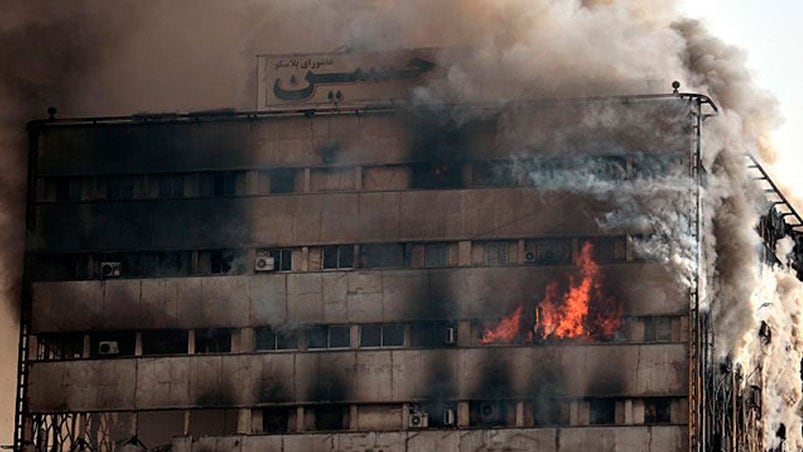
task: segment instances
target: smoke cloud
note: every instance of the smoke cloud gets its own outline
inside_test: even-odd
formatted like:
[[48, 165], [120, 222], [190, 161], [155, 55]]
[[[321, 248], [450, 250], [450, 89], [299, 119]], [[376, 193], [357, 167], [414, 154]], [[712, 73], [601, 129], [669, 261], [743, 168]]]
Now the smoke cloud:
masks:
[[[0, 20], [0, 103], [5, 108], [0, 118], [0, 163], [5, 175], [0, 181], [0, 235], [2, 267], [3, 315], [9, 328], [3, 329], [3, 355], [10, 364], [16, 353], [16, 324], [22, 251], [26, 139], [24, 121], [44, 117], [47, 106], [57, 106], [62, 116], [84, 116], [229, 107], [252, 110], [255, 96], [255, 54], [265, 53], [327, 52], [338, 49], [375, 50], [421, 47], [453, 47], [460, 50], [444, 55], [445, 77], [415, 92], [417, 103], [480, 102], [501, 105], [520, 98], [629, 94], [669, 90], [670, 80], [681, 80], [685, 90], [709, 93], [721, 108], [720, 117], [706, 123], [703, 155], [708, 174], [705, 191], [705, 302], [713, 316], [720, 356], [744, 356], [761, 315], [754, 302], [756, 288], [769, 276], [758, 267], [759, 240], [753, 229], [764, 205], [745, 173], [742, 152], [757, 152], [769, 162], [775, 157], [766, 137], [780, 118], [773, 98], [754, 85], [744, 65], [745, 54], [708, 34], [701, 23], [679, 17], [675, 2], [653, 1], [444, 0], [436, 2], [422, 0], [279, 1], [234, 0], [116, 1], [90, 0], [54, 3], [40, 0], [5, 1]], [[619, 202], [602, 224], [608, 228], [638, 225], [681, 240], [661, 249], [646, 247], [676, 267], [679, 281], [688, 283], [693, 276], [694, 243], [681, 226], [686, 205], [678, 204], [692, 187], [678, 187], [668, 180], [634, 185], [631, 193], [598, 192], [602, 198]], [[785, 419], [791, 442], [800, 446], [797, 410], [800, 381], [768, 374], [767, 379], [786, 404], [774, 404], [766, 413], [773, 426]], [[779, 306], [797, 310], [797, 281], [783, 276], [768, 296]], [[536, 145], [525, 120], [506, 131], [506, 140], [528, 150]], [[0, 442], [10, 442], [13, 399], [1, 400], [3, 431]], [[640, 121], [594, 112], [583, 120], [638, 127]], [[1, 383], [11, 389], [15, 377], [12, 365], [4, 367]], [[799, 353], [799, 341], [788, 339], [789, 347]], [[779, 310], [774, 322], [791, 321]], [[576, 186], [577, 191], [600, 188]]]

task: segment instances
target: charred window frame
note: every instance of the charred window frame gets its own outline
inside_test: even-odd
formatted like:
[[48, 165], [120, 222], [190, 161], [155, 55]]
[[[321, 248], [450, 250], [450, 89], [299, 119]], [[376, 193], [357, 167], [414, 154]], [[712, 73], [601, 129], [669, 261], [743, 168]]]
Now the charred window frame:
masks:
[[454, 346], [457, 341], [457, 329], [454, 323], [450, 321], [419, 321], [410, 324], [410, 343], [411, 347], [426, 348], [434, 348]]
[[279, 248], [277, 249], [272, 249], [268, 250], [268, 254], [274, 261], [274, 271], [292, 271], [292, 249], [288, 248]]
[[346, 349], [350, 348], [351, 338], [351, 330], [349, 325], [316, 325], [308, 328], [306, 332], [307, 346], [308, 349]]
[[284, 407], [270, 407], [262, 409], [262, 433], [285, 433], [291, 431], [290, 427], [291, 411], [296, 408]]
[[509, 407], [509, 403], [505, 400], [482, 400], [478, 401], [473, 401], [469, 403], [469, 425], [473, 427], [495, 427], [512, 425]]
[[319, 405], [315, 406], [311, 409], [314, 416], [314, 426], [316, 431], [336, 431], [349, 429], [349, 406], [344, 404], [328, 404], [326, 405]]
[[359, 246], [360, 254], [360, 268], [398, 268], [409, 267], [410, 263], [410, 247], [403, 243], [384, 243], [382, 244], [362, 244]]
[[644, 318], [644, 342], [654, 342], [659, 343], [672, 341], [672, 318], [667, 316], [649, 316]]
[[405, 327], [404, 323], [394, 323], [390, 324], [360, 324], [360, 348], [366, 348], [402, 347], [404, 345]]
[[594, 260], [599, 263], [608, 263], [623, 262], [627, 261], [627, 236], [606, 236], [604, 237], [597, 237], [592, 239]]
[[509, 262], [509, 258], [510, 242], [502, 241], [494, 241], [490, 242], [484, 242], [483, 246], [484, 248], [484, 263], [489, 266], [502, 265], [507, 265]]
[[322, 269], [350, 269], [354, 267], [354, 245], [340, 245], [338, 246], [331, 246], [323, 247], [322, 252], [323, 257], [322, 262]]
[[45, 180], [46, 194], [52, 193], [52, 196], [47, 196], [46, 200], [52, 200], [56, 202], [78, 202], [82, 200], [83, 194], [83, 185], [85, 178], [81, 177], [54, 177]]
[[243, 250], [231, 249], [219, 249], [217, 250], [205, 250], [197, 252], [197, 258], [195, 265], [194, 273], [202, 275], [213, 275], [242, 274], [245, 270], [245, 253]]
[[616, 400], [612, 398], [593, 398], [588, 400], [589, 404], [589, 423], [592, 425], [600, 425], [615, 424], [616, 420]]
[[195, 353], [200, 354], [231, 353], [231, 341], [232, 333], [231, 329], [225, 328], [212, 328], [208, 329], [195, 329], [194, 336]]
[[188, 332], [185, 330], [151, 330], [141, 332], [142, 348], [143, 355], [163, 355], [184, 354], [188, 354]]
[[123, 356], [134, 356], [135, 352], [136, 336], [136, 332], [124, 331], [121, 332], [115, 331], [113, 332], [93, 332], [90, 336], [90, 357], [97, 358], [117, 358]]
[[569, 402], [564, 400], [549, 398], [544, 398], [533, 401], [532, 406], [533, 424], [537, 426], [557, 426], [569, 424]]
[[476, 161], [472, 163], [472, 185], [481, 187], [485, 186], [490, 187], [510, 187], [518, 185], [513, 162], [502, 160], [488, 160], [486, 161]]
[[464, 187], [463, 169], [464, 157], [468, 142], [467, 125], [459, 126], [453, 123], [447, 123], [429, 118], [422, 118], [415, 123], [413, 141], [413, 151], [422, 157], [412, 165], [411, 189], [437, 189], [460, 188]]
[[239, 189], [240, 181], [244, 179], [244, 171], [216, 171], [212, 172], [197, 173], [197, 192], [200, 197], [220, 197], [233, 196], [239, 194]]
[[84, 335], [79, 333], [57, 333], [55, 334], [41, 334], [36, 336], [37, 349], [36, 360], [53, 360], [80, 359], [83, 355]]
[[54, 255], [42, 254], [35, 257], [36, 264], [33, 269], [33, 278], [37, 281], [59, 281], [80, 280], [89, 279], [90, 275], [89, 268], [89, 255], [83, 254], [56, 254]]
[[150, 277], [172, 277], [189, 276], [191, 273], [191, 267], [192, 253], [188, 251], [158, 251], [154, 252], [148, 252], [142, 253], [141, 259], [142, 275]]
[[276, 194], [292, 193], [296, 191], [296, 178], [299, 170], [294, 168], [277, 168], [273, 169], [260, 171], [259, 175], [260, 179], [260, 183], [259, 192], [263, 194], [269, 193]]
[[569, 238], [545, 238], [541, 239], [534, 239], [525, 241], [524, 263], [540, 265], [555, 265], [570, 264], [572, 261], [572, 240]]
[[180, 198], [184, 196], [185, 178], [183, 174], [162, 174], [157, 176], [158, 190], [158, 197], [162, 199]]
[[672, 400], [669, 398], [648, 398], [644, 400], [645, 412], [645, 424], [664, 424], [671, 423], [671, 404]]
[[269, 327], [255, 328], [254, 345], [254, 349], [259, 352], [263, 351], [284, 350], [293, 350], [298, 348], [298, 334], [294, 331], [287, 331], [279, 330]]
[[424, 267], [429, 268], [449, 267], [449, 243], [426, 243], [424, 246]]

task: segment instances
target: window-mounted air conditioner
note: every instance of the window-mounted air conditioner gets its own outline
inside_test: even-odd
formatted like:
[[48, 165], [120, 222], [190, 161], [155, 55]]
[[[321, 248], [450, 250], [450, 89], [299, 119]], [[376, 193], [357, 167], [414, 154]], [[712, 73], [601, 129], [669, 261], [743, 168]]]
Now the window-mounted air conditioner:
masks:
[[100, 341], [98, 349], [98, 355], [115, 355], [119, 354], [119, 345], [117, 341]]
[[428, 427], [429, 420], [428, 418], [428, 414], [418, 408], [411, 408], [409, 414], [408, 424], [409, 428], [417, 429], [422, 428]]
[[267, 256], [257, 256], [255, 260], [255, 264], [254, 269], [257, 272], [269, 272], [275, 270], [275, 261], [273, 257]]
[[100, 275], [104, 278], [119, 277], [121, 274], [121, 262], [101, 262], [99, 267], [100, 271]]
[[456, 329], [453, 327], [447, 327], [444, 331], [444, 337], [443, 339], [445, 344], [447, 344], [452, 345], [456, 343], [457, 338]]
[[502, 412], [501, 407], [499, 402], [484, 402], [480, 404], [479, 415], [480, 413], [480, 421], [484, 424], [492, 423], [496, 423], [501, 420]]

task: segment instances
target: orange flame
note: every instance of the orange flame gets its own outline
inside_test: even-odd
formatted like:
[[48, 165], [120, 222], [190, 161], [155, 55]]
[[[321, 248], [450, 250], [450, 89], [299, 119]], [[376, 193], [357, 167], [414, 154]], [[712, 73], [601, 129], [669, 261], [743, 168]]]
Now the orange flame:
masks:
[[518, 334], [519, 330], [522, 313], [522, 308], [520, 305], [511, 316], [502, 319], [496, 327], [496, 328], [486, 330], [481, 339], [482, 344], [499, 343], [512, 343]]

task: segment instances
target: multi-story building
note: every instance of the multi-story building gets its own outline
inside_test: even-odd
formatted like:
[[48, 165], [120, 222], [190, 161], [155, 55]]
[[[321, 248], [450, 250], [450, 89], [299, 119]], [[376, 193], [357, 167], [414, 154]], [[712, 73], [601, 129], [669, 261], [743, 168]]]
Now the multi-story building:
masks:
[[[331, 103], [242, 113], [226, 111], [31, 122], [21, 379], [17, 445], [25, 450], [111, 450], [165, 447], [174, 450], [683, 450], [698, 439], [700, 358], [694, 284], [682, 286], [664, 262], [640, 253], [639, 240], [653, 240], [649, 228], [600, 222], [618, 207], [616, 193], [653, 176], [671, 174], [693, 182], [699, 177], [700, 127], [708, 99], [702, 95], [674, 94], [520, 103], [502, 109], [478, 106], [412, 107], [398, 102], [348, 105], [340, 91], [329, 91]], [[683, 232], [697, 234], [696, 189], [681, 192], [690, 208]], [[579, 186], [590, 180], [608, 187], [609, 197]], [[308, 85], [344, 81], [317, 76]]]

